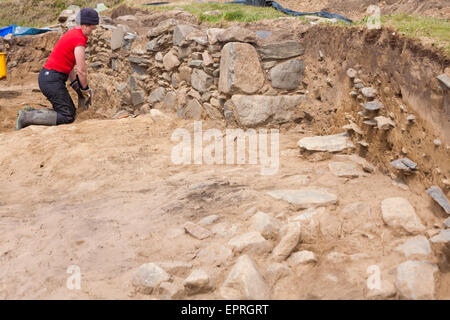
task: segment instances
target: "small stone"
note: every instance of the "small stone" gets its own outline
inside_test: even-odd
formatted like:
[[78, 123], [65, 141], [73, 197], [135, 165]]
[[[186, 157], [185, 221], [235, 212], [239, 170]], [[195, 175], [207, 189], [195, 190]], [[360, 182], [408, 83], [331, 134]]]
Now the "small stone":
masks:
[[361, 93], [362, 93], [364, 97], [369, 98], [374, 98], [376, 96], [377, 92], [373, 87], [365, 87], [361, 89]]
[[411, 256], [426, 257], [431, 254], [431, 248], [428, 239], [425, 237], [420, 235], [410, 239], [403, 244], [395, 248], [396, 251], [400, 252], [408, 258]]
[[145, 294], [152, 294], [153, 290], [157, 288], [160, 283], [170, 280], [170, 276], [161, 268], [157, 265], [153, 263], [149, 263], [141, 266], [139, 268], [134, 276], [133, 281], [133, 285], [137, 287], [137, 290]]
[[305, 250], [303, 251], [296, 252], [292, 254], [291, 255], [287, 261], [289, 265], [293, 266], [297, 266], [302, 264], [313, 263], [318, 262], [314, 253], [310, 251]]
[[411, 205], [406, 199], [399, 197], [394, 197], [385, 199], [381, 202], [382, 216], [383, 219], [386, 224], [394, 228], [401, 228], [405, 230], [410, 233], [418, 233], [424, 231], [425, 229], [420, 220], [416, 214], [414, 209]]
[[395, 168], [404, 172], [408, 173], [413, 171], [417, 168], [417, 164], [411, 160], [407, 158], [403, 158], [392, 161], [390, 164]]
[[288, 276], [291, 272], [289, 268], [289, 267], [284, 264], [276, 262], [272, 262], [267, 268], [265, 273], [265, 277], [270, 284], [274, 284], [279, 280], [284, 277]]
[[379, 289], [369, 289], [369, 290], [366, 296], [369, 299], [386, 299], [394, 297], [397, 293], [394, 284], [389, 281], [385, 280], [382, 280]]
[[266, 239], [275, 239], [279, 236], [280, 224], [276, 219], [263, 212], [258, 212], [250, 219], [251, 229], [261, 233], [262, 236]]
[[187, 272], [189, 272], [192, 268], [192, 263], [180, 261], [171, 261], [169, 262], [158, 262], [157, 265], [159, 266], [171, 275], [173, 275], [181, 277], [185, 276]]
[[383, 130], [388, 130], [394, 127], [395, 127], [395, 123], [389, 118], [383, 116], [379, 116], [374, 118], [375, 122], [376, 121], [378, 129]]
[[440, 146], [442, 144], [441, 140], [438, 139], [434, 139], [436, 140], [433, 140], [434, 145], [436, 146]]
[[210, 225], [219, 220], [219, 216], [217, 215], [210, 215], [200, 220], [199, 223], [201, 225]]
[[163, 64], [166, 71], [170, 71], [175, 68], [179, 66], [181, 62], [178, 59], [171, 50], [163, 57]]
[[184, 226], [185, 231], [194, 237], [200, 240], [202, 240], [211, 236], [211, 232], [208, 230], [191, 222], [187, 222]]
[[409, 260], [401, 264], [397, 267], [397, 273], [396, 286], [401, 299], [426, 300], [435, 299], [435, 279], [434, 275], [439, 269], [435, 266], [428, 262], [413, 261]]
[[163, 300], [179, 300], [184, 296], [185, 292], [184, 287], [178, 284], [168, 282], [164, 282], [160, 284], [159, 289], [159, 298]]
[[430, 241], [434, 243], [449, 243], [450, 241], [450, 230], [446, 230], [448, 229], [444, 230], [440, 230], [439, 234], [436, 235], [431, 238]]
[[442, 74], [437, 77], [439, 84], [440, 87], [444, 90], [449, 90], [450, 88], [450, 75], [449, 77], [446, 73]]
[[203, 64], [203, 60], [194, 60], [196, 59], [189, 61], [188, 66], [191, 67], [197, 67], [197, 68], [201, 66]]
[[372, 100], [374, 101], [367, 102], [363, 105], [365, 109], [371, 111], [375, 111], [384, 108], [384, 106], [381, 102], [377, 100]]
[[151, 105], [155, 104], [153, 103], [161, 102], [164, 100], [165, 94], [165, 90], [163, 87], [159, 87], [151, 92], [150, 96], [149, 94], [148, 103]]
[[416, 121], [416, 117], [413, 115], [409, 115], [406, 119], [408, 122], [413, 123]]
[[194, 69], [192, 73], [191, 78], [192, 87], [202, 93], [206, 92], [213, 82], [213, 78], [202, 70], [196, 69]]
[[131, 94], [131, 98], [133, 106], [138, 106], [144, 103], [145, 101], [145, 93], [141, 91], [132, 91]]
[[447, 214], [450, 214], [450, 204], [447, 198], [440, 188], [437, 186], [431, 186], [426, 192], [438, 203]]
[[272, 253], [274, 259], [280, 262], [287, 259], [291, 253], [296, 247], [300, 241], [301, 231], [301, 224], [297, 222], [293, 222], [288, 224], [282, 231], [282, 237], [278, 245], [274, 249]]
[[209, 55], [208, 51], [204, 51], [202, 54], [203, 61], [203, 65], [207, 67], [210, 66], [212, 66], [214, 63], [214, 61], [210, 54]]
[[163, 61], [163, 56], [161, 52], [157, 52], [155, 56], [155, 60], [161, 62]]
[[186, 39], [187, 36], [191, 33], [199, 30], [195, 27], [191, 25], [181, 24], [180, 26], [180, 24], [175, 27], [173, 34], [173, 44], [176, 46], [182, 46], [182, 44]]
[[356, 78], [357, 74], [357, 71], [352, 68], [348, 68], [346, 73], [349, 78], [352, 79]]
[[242, 255], [237, 261], [235, 265], [230, 272], [222, 287], [220, 289], [220, 293], [223, 299], [232, 300], [265, 300], [270, 299], [270, 288], [257, 269], [254, 263], [248, 255]]
[[450, 217], [448, 218], [444, 221], [444, 225], [446, 228], [450, 228]]
[[183, 284], [186, 291], [188, 295], [190, 295], [207, 292], [211, 290], [210, 279], [208, 275], [205, 271], [196, 269], [198, 270], [193, 270], [191, 274], [184, 280]]
[[263, 238], [259, 232], [250, 232], [238, 236], [231, 239], [228, 243], [232, 248], [233, 252], [237, 252], [237, 253], [245, 251], [247, 253], [259, 253], [261, 254], [267, 252], [271, 249], [270, 245], [266, 239]]

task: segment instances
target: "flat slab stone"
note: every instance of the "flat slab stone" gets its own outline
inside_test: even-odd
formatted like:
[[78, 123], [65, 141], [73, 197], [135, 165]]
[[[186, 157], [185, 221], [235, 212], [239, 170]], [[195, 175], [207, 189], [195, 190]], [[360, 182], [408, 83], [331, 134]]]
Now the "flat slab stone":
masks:
[[299, 140], [297, 145], [301, 148], [311, 151], [339, 152], [344, 150], [348, 148], [352, 148], [354, 147], [353, 143], [349, 140], [348, 136], [344, 133], [345, 134], [339, 134], [323, 136], [306, 137]]
[[418, 233], [425, 230], [425, 228], [416, 214], [414, 209], [412, 205], [405, 198], [398, 197], [384, 199], [381, 203], [382, 217], [385, 223], [390, 226], [396, 228], [402, 228], [410, 233]]
[[185, 231], [194, 237], [200, 240], [202, 240], [210, 236], [211, 236], [211, 232], [208, 230], [202, 227], [191, 222], [187, 222], [184, 226]]
[[437, 186], [431, 186], [426, 192], [440, 205], [447, 214], [450, 214], [450, 206], [449, 202], [447, 198], [440, 188]]
[[269, 251], [271, 248], [269, 242], [258, 232], [250, 232], [238, 236], [231, 239], [228, 243], [233, 249], [234, 252], [241, 252], [245, 251], [247, 253], [263, 253]]
[[446, 74], [445, 73], [440, 75], [437, 78], [442, 89], [446, 90], [450, 89], [450, 77]]
[[358, 165], [354, 163], [344, 162], [332, 162], [328, 165], [330, 170], [334, 175], [335, 175], [339, 177], [350, 178], [357, 178], [363, 173]]
[[434, 275], [439, 269], [435, 266], [428, 262], [413, 261], [410, 260], [400, 264], [397, 268], [396, 287], [401, 299], [428, 300], [435, 298], [435, 279]]
[[408, 172], [416, 169], [417, 165], [416, 163], [411, 160], [407, 158], [402, 158], [392, 161], [390, 164], [394, 167], [399, 170], [406, 171]]
[[293, 40], [289, 40], [291, 41], [280, 42], [263, 45], [258, 48], [258, 52], [263, 60], [274, 59], [278, 60], [296, 57], [304, 54], [304, 47], [298, 42]]
[[375, 111], [383, 108], [384, 106], [380, 101], [376, 100], [368, 102], [367, 102], [363, 105], [365, 109], [371, 111]]
[[306, 189], [292, 190], [280, 190], [270, 191], [266, 193], [277, 199], [285, 200], [292, 204], [298, 205], [302, 208], [307, 208], [315, 206], [324, 206], [338, 203], [337, 202], [337, 196], [329, 192], [323, 188], [304, 188]]
[[243, 95], [233, 95], [231, 101], [234, 107], [234, 114], [238, 123], [242, 126], [247, 127], [252, 127], [264, 124], [268, 121], [280, 124], [290, 121], [294, 116], [299, 104], [306, 99], [304, 95], [294, 95], [290, 96], [286, 95], [272, 96], [255, 95], [251, 96]]
[[419, 235], [408, 240], [404, 243], [396, 248], [395, 250], [402, 253], [403, 254], [408, 258], [411, 256], [417, 256], [426, 257], [431, 254], [431, 248], [428, 240], [426, 237]]

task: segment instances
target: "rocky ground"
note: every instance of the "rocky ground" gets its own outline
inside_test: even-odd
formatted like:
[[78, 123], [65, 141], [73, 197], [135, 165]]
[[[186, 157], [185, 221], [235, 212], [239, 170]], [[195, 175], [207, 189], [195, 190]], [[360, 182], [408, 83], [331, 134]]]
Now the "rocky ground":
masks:
[[[59, 34], [52, 33], [3, 41], [0, 45], [8, 50], [8, 79], [0, 86], [0, 113], [2, 117], [0, 140], [0, 260], [0, 297], [7, 299], [21, 298], [226, 299], [450, 299], [448, 196], [450, 172], [446, 110], [448, 101], [448, 58], [386, 30], [371, 32], [357, 28], [343, 31], [337, 27], [313, 26], [289, 18], [233, 26], [225, 30], [199, 25], [193, 15], [176, 10], [159, 14], [131, 11], [106, 17], [89, 42], [89, 74], [95, 102], [89, 110], [79, 109], [75, 124], [52, 127], [31, 126], [18, 132], [12, 131], [16, 111], [26, 105], [41, 108], [49, 105], [37, 88], [36, 76]], [[197, 121], [201, 121], [203, 134], [214, 132], [215, 141], [241, 141], [228, 134], [227, 129], [255, 130], [249, 138], [262, 136], [259, 128], [279, 130], [279, 159], [275, 148], [269, 149], [275, 160], [264, 164], [262, 154], [246, 152], [247, 162], [226, 161], [225, 150], [239, 152], [226, 144], [222, 154], [205, 140], [202, 161], [195, 146], [183, 164], [175, 160], [180, 147], [173, 134], [187, 133], [193, 143], [198, 140]], [[74, 266], [81, 272], [81, 290], [71, 290], [67, 284]], [[255, 164], [249, 164], [248, 157], [257, 154]], [[269, 176], [260, 169], [271, 165]]]

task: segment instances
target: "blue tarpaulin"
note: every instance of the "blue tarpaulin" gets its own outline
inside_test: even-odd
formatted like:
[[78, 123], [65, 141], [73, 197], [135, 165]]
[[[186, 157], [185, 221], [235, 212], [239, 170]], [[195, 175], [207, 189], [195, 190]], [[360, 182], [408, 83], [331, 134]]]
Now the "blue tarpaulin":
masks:
[[335, 18], [350, 23], [353, 21], [338, 14], [334, 14], [322, 11], [323, 12], [310, 12], [312, 13], [304, 12], [299, 12], [289, 9], [283, 7], [278, 3], [274, 1], [266, 0], [237, 0], [228, 2], [225, 3], [241, 4], [266, 7], [271, 7], [286, 14], [294, 16], [301, 16], [312, 15], [330, 19]]
[[9, 34], [12, 34], [13, 36], [17, 36], [32, 35], [44, 33], [50, 31], [52, 31], [52, 29], [46, 28], [40, 28], [42, 29], [36, 28], [24, 27], [13, 25], [6, 27], [0, 29], [0, 36], [3, 37]]

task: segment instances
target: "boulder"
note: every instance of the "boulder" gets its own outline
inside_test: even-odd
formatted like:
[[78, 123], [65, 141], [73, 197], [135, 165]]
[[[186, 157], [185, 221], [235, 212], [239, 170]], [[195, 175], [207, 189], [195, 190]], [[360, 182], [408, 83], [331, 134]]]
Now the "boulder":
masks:
[[196, 31], [200, 31], [197, 28], [192, 25], [189, 25], [183, 24], [181, 25], [177, 25], [174, 30], [173, 35], [173, 44], [176, 46], [181, 46], [186, 39], [187, 36], [191, 33]]
[[303, 76], [305, 68], [304, 62], [300, 60], [296, 59], [294, 60], [290, 60], [279, 64], [270, 70], [270, 76], [272, 87], [282, 89], [289, 90], [293, 90], [297, 88], [301, 83]]
[[233, 95], [231, 99], [235, 117], [239, 124], [244, 127], [253, 127], [267, 123], [270, 119], [270, 122], [279, 124], [288, 122], [295, 119], [299, 104], [301, 102], [306, 100], [304, 96], [298, 95], [286, 96], [288, 95], [270, 96], [266, 96], [256, 95], [252, 96], [242, 95]]
[[219, 91], [228, 94], [241, 93], [252, 94], [262, 88], [265, 78], [260, 63], [258, 55], [254, 47], [246, 43], [231, 42], [226, 44], [221, 51], [219, 87]]
[[267, 214], [263, 212], [257, 212], [250, 220], [250, 229], [258, 232], [266, 239], [276, 239], [278, 238], [281, 225], [276, 219]]
[[179, 66], [181, 62], [180, 62], [175, 54], [171, 51], [169, 51], [163, 58], [163, 64], [166, 71], [170, 71]]
[[112, 31], [110, 42], [110, 46], [112, 51], [114, 51], [121, 48], [123, 43], [124, 33], [123, 29], [121, 28], [116, 28], [116, 29]]

